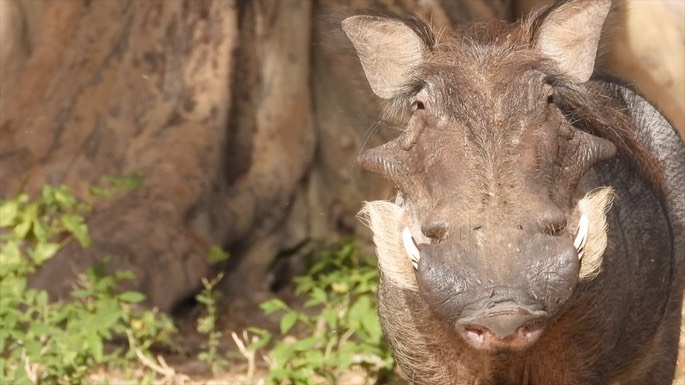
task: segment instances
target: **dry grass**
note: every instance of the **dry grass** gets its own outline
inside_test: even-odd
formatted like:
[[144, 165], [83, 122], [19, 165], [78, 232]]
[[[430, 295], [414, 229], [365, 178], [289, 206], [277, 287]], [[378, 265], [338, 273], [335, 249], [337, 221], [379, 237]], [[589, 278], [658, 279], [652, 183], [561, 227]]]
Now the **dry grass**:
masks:
[[[90, 376], [87, 383], [102, 384], [107, 382], [112, 385], [133, 385], [145, 382], [145, 373], [149, 374], [151, 369], [158, 374], [154, 381], [154, 385], [263, 385], [266, 368], [261, 366], [249, 377], [247, 373], [247, 364], [243, 362], [231, 362], [227, 368], [216, 376], [212, 376], [204, 364], [196, 360], [190, 360], [183, 363], [179, 363], [176, 367], [168, 366], [164, 368], [158, 363], [153, 363], [152, 366], [142, 365], [138, 368], [133, 369], [134, 374], [138, 374], [134, 378], [121, 372], [102, 370]], [[367, 385], [374, 384], [374, 379], [370, 378], [360, 369], [348, 372], [338, 381], [342, 385]]]

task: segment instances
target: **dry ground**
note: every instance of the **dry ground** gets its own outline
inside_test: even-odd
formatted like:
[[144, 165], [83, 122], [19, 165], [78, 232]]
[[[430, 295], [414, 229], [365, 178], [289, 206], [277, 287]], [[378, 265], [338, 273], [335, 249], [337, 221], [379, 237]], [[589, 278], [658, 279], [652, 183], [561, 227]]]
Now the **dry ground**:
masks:
[[[248, 360], [240, 354], [234, 342], [230, 341], [228, 358], [229, 362], [225, 370], [217, 376], [212, 376], [206, 365], [198, 360], [178, 357], [167, 357], [157, 362], [146, 362], [145, 367], [141, 367], [141, 372], [153, 370], [159, 373], [160, 381], [154, 384], [157, 385], [261, 385], [268, 366], [261, 357], [255, 357], [253, 373], [249, 375], [250, 367]], [[673, 385], [685, 385], [685, 311], [683, 317], [683, 328], [681, 332], [678, 367]], [[373, 380], [365, 376], [362, 371], [352, 371], [344, 375], [340, 380], [340, 385], [360, 385], [373, 384]], [[91, 377], [92, 383], [103, 383], [106, 378], [111, 385], [129, 385], [133, 382], [122, 381], [116, 373], [103, 373]], [[391, 385], [400, 385], [400, 382]]]

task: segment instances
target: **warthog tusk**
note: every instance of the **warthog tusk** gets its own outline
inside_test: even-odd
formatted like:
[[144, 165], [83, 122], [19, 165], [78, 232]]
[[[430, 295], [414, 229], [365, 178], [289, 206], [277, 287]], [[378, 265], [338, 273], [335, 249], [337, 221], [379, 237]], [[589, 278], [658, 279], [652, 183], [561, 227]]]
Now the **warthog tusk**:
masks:
[[574, 242], [574, 246], [576, 249], [578, 254], [578, 258], [582, 259], [584, 251], [584, 248], [586, 244], [589, 231], [589, 218], [585, 215], [581, 215], [578, 226], [578, 228]]
[[409, 229], [405, 227], [402, 232], [402, 237], [404, 246], [406, 251], [411, 258], [414, 269], [418, 269], [418, 265], [420, 258], [420, 253], [416, 245]]

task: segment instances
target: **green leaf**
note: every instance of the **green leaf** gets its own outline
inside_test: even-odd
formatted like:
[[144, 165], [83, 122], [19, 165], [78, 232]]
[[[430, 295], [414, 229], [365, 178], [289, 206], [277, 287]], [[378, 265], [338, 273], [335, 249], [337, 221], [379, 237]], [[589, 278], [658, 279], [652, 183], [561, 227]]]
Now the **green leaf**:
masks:
[[200, 292], [195, 296], [195, 300], [201, 304], [202, 304], [206, 306], [212, 303], [213, 300], [211, 296], [204, 292]]
[[108, 185], [109, 185], [112, 190], [116, 192], [123, 192], [133, 190], [139, 188], [142, 182], [142, 174], [138, 172], [133, 173], [121, 175], [111, 176], [103, 178], [103, 182]]
[[112, 195], [112, 191], [107, 189], [95, 186], [91, 186], [89, 189], [90, 193], [101, 198], [107, 198]]
[[299, 340], [293, 344], [294, 348], [298, 351], [305, 351], [314, 348], [319, 342], [319, 338], [315, 337], [309, 337]]
[[127, 270], [119, 270], [115, 272], [114, 271], [114, 276], [117, 281], [129, 280], [133, 280], [135, 278], [135, 274], [131, 271]]
[[316, 283], [310, 275], [303, 276], [293, 277], [293, 282], [296, 284], [295, 293], [299, 295], [300, 294], [309, 292], [314, 286], [315, 288]]
[[254, 351], [262, 348], [271, 342], [273, 336], [266, 330], [262, 329], [253, 327], [248, 327], [248, 331], [257, 335], [257, 340], [248, 345], [247, 348], [250, 351]]
[[281, 364], [288, 362], [292, 357], [295, 350], [293, 344], [286, 341], [282, 341], [275, 345], [270, 354], [272, 357], [274, 359]]
[[103, 342], [101, 338], [98, 334], [92, 333], [93, 334], [88, 334], [87, 339], [87, 344], [92, 355], [96, 362], [99, 363], [103, 361]]
[[297, 322], [299, 317], [297, 312], [292, 311], [294, 312], [289, 312], [287, 313], [281, 318], [280, 323], [280, 330], [281, 334], [285, 335]]
[[332, 290], [337, 293], [344, 293], [348, 292], [349, 288], [349, 286], [347, 282], [341, 281], [339, 282], [333, 282], [331, 286]]
[[87, 247], [90, 245], [91, 241], [90, 237], [88, 233], [87, 227], [82, 216], [78, 215], [70, 214], [65, 214], [60, 217], [61, 222], [67, 231], [73, 235], [78, 241], [82, 247]]
[[38, 220], [33, 222], [32, 231], [36, 241], [44, 243], [49, 241], [49, 237], [52, 235], [50, 231], [51, 230], [47, 224], [44, 221]]
[[21, 252], [19, 246], [17, 242], [5, 242], [0, 249], [0, 263], [5, 264], [16, 264], [21, 263]]
[[311, 292], [310, 294], [310, 298], [309, 300], [305, 302], [304, 306], [306, 307], [310, 307], [327, 302], [328, 298], [326, 292], [322, 289], [318, 287], [314, 287]]
[[19, 209], [19, 202], [15, 200], [7, 200], [0, 203], [0, 228], [9, 227], [14, 222], [17, 217]]
[[22, 217], [20, 222], [16, 224], [12, 230], [13, 234], [19, 239], [26, 239], [27, 236], [31, 228], [32, 221], [31, 220], [24, 217], [23, 219]]
[[36, 300], [36, 305], [40, 308], [45, 308], [48, 304], [48, 294], [46, 291], [42, 290], [38, 291], [36, 297], [35, 302]]
[[62, 185], [53, 190], [54, 199], [65, 211], [69, 210], [73, 210], [77, 207], [78, 202], [74, 196], [65, 185]]
[[335, 330], [337, 329], [338, 325], [338, 310], [334, 308], [327, 308], [322, 311], [321, 316], [325, 319], [328, 324], [330, 329]]
[[83, 289], [75, 289], [70, 292], [70, 296], [73, 298], [77, 299], [90, 297], [92, 295], [91, 291]]
[[113, 309], [107, 310], [103, 309], [99, 309], [97, 314], [95, 314], [92, 320], [93, 324], [97, 326], [99, 334], [105, 337], [110, 334], [106, 332], [114, 325], [118, 322], [122, 315], [119, 309]]
[[348, 315], [351, 320], [356, 320], [360, 321], [370, 312], [374, 312], [373, 308], [372, 310], [371, 299], [367, 296], [360, 296], [357, 300], [350, 308]]
[[34, 249], [30, 253], [31, 256], [35, 264], [39, 266], [54, 256], [59, 249], [60, 245], [56, 243], [44, 242], [46, 243], [38, 243]]
[[275, 298], [264, 302], [259, 305], [263, 312], [268, 315], [280, 310], [289, 310], [288, 306], [280, 299]]
[[41, 195], [42, 203], [47, 206], [53, 206], [55, 203], [54, 192], [55, 188], [52, 186], [48, 185], [44, 185], [41, 191]]
[[382, 336], [382, 332], [379, 318], [375, 312], [370, 312], [366, 316], [362, 318], [362, 326], [367, 332], [370, 338], [374, 341], [380, 341]]
[[210, 264], [214, 264], [226, 261], [228, 259], [229, 255], [228, 253], [218, 246], [212, 245], [209, 249], [207, 260]]
[[132, 291], [128, 291], [118, 295], [119, 300], [123, 302], [132, 303], [138, 303], [144, 300], [145, 300], [146, 296], [143, 294], [139, 292]]
[[327, 293], [322, 289], [317, 287], [316, 287], [312, 290], [311, 294], [311, 297], [321, 302], [322, 303], [327, 301], [328, 299]]

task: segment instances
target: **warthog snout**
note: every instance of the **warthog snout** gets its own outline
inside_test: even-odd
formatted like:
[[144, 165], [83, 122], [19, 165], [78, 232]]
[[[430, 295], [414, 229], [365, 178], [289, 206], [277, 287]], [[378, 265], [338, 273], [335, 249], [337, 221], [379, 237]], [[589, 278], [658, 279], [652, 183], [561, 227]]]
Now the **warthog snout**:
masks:
[[408, 257], [414, 260], [416, 281], [422, 298], [445, 323], [452, 326], [474, 348], [488, 351], [511, 350], [522, 350], [533, 344], [542, 331], [548, 314], [556, 314], [569, 298], [578, 282], [580, 267], [579, 254], [569, 235], [557, 236], [540, 233], [531, 233], [517, 229], [492, 228], [488, 230], [484, 228], [465, 233], [458, 231], [438, 243], [418, 243], [415, 249], [410, 246], [407, 251]]
[[497, 303], [489, 300], [488, 304], [492, 307], [471, 312], [465, 311], [467, 315], [462, 317], [456, 324], [459, 335], [472, 347], [481, 350], [493, 352], [512, 351], [519, 351], [524, 350], [533, 345], [541, 335], [546, 323], [548, 316], [547, 312], [538, 308], [541, 306], [522, 306], [512, 301]]
[[[578, 281], [580, 265], [577, 251], [569, 240], [563, 241], [556, 236], [539, 233], [532, 235], [519, 229], [519, 242], [511, 241], [516, 238], [513, 231], [486, 231], [476, 237], [463, 238], [455, 234], [438, 243], [420, 244], [416, 246], [419, 256], [415, 272], [420, 295], [446, 324], [453, 326], [458, 334], [473, 348], [487, 352], [520, 351], [532, 346], [543, 332], [549, 314], [555, 314], [570, 296]], [[516, 261], [508, 265], [502, 261]]]

